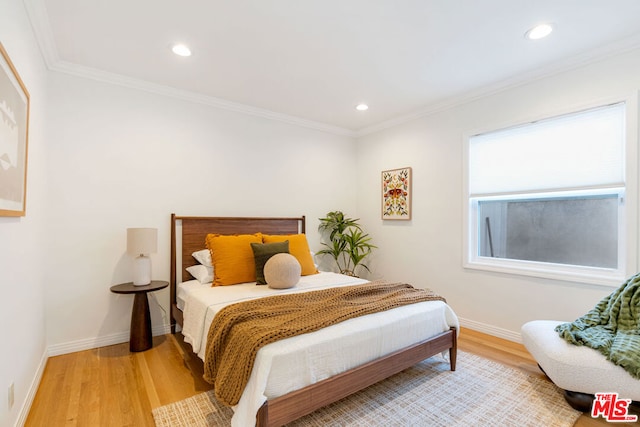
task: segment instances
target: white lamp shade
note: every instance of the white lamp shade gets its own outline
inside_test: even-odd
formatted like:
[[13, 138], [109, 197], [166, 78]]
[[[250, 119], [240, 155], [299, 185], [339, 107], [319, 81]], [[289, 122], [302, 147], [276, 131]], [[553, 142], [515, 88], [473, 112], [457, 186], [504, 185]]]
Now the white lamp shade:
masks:
[[157, 228], [127, 228], [127, 251], [130, 255], [135, 256], [144, 255], [157, 252]]

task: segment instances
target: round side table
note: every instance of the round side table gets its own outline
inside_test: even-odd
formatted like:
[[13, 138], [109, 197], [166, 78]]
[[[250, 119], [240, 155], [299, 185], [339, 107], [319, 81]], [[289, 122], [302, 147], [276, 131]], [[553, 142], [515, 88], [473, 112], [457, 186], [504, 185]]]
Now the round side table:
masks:
[[111, 292], [119, 294], [135, 294], [132, 311], [130, 334], [130, 352], [137, 352], [144, 351], [152, 347], [152, 340], [151, 321], [147, 293], [159, 290], [167, 287], [169, 283], [166, 281], [153, 281], [148, 285], [140, 286], [136, 286], [131, 282], [115, 285], [110, 288]]

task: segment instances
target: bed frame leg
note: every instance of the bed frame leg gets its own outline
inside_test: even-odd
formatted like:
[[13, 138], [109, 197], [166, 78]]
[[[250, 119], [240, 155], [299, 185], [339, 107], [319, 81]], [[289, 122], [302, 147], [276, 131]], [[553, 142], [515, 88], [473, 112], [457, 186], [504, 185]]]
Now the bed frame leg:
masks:
[[457, 332], [456, 328], [451, 328], [452, 334], [453, 332], [452, 339], [452, 345], [450, 349], [449, 350], [450, 368], [451, 372], [456, 370], [457, 350]]
[[268, 402], [265, 402], [259, 409], [256, 415], [256, 427], [264, 427], [268, 426]]

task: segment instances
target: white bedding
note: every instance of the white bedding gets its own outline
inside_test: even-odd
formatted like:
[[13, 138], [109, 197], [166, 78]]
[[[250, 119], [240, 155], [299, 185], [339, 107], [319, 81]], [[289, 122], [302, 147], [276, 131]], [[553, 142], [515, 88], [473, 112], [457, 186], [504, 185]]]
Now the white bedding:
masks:
[[[455, 327], [459, 329], [458, 319], [452, 309], [442, 301], [427, 301], [348, 320], [315, 332], [285, 339], [268, 345], [258, 351], [254, 368], [239, 403], [234, 408], [232, 426], [254, 425], [257, 411], [267, 399], [277, 397], [345, 371]], [[213, 287], [192, 281], [179, 284], [179, 293], [184, 302], [184, 319], [182, 332], [186, 341], [192, 345], [194, 353], [204, 360], [207, 333], [214, 316], [224, 306], [244, 300], [275, 294], [301, 292], [335, 286], [346, 286], [367, 282], [361, 279], [334, 273], [323, 272], [315, 275], [304, 276], [295, 288], [284, 290], [276, 290], [250, 283], [231, 286]]]
[[176, 298], [176, 302], [177, 306], [180, 310], [184, 310], [185, 300], [187, 294], [192, 290], [198, 288], [211, 288], [211, 283], [206, 284], [202, 284], [197, 280], [192, 280], [180, 283], [177, 287]]

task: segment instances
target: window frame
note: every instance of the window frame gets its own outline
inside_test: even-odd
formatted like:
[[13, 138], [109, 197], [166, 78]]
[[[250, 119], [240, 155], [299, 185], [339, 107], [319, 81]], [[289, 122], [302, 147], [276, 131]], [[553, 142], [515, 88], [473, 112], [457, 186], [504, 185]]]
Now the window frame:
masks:
[[[638, 239], [638, 160], [638, 91], [632, 94], [593, 101], [589, 103], [543, 114], [530, 119], [491, 126], [463, 134], [463, 268], [501, 273], [514, 276], [529, 276], [577, 283], [616, 287], [628, 277], [637, 272]], [[478, 256], [478, 233], [477, 204], [478, 200], [501, 199], [510, 200], [518, 198], [525, 199], [532, 196], [558, 194], [554, 191], [518, 192], [498, 196], [470, 197], [469, 186], [469, 163], [470, 141], [473, 136], [516, 126], [522, 126], [539, 121], [620, 102], [625, 103], [624, 175], [624, 186], [618, 193], [624, 204], [618, 211], [618, 269], [578, 266]], [[605, 191], [614, 187], [594, 187], [586, 191]], [[571, 194], [573, 189], [562, 189], [562, 193]], [[576, 194], [585, 192], [576, 189]]]

